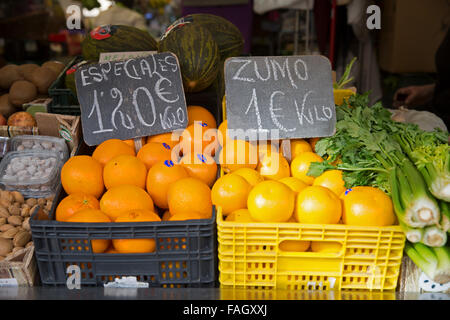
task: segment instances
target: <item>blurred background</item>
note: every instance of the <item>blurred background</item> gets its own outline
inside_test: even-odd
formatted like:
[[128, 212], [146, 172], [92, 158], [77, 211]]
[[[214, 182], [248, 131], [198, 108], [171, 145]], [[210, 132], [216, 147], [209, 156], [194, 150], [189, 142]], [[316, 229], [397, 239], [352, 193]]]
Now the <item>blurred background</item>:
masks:
[[[408, 92], [400, 94], [399, 89], [414, 86], [433, 86], [438, 76], [436, 53], [447, 35], [450, 22], [450, 0], [423, 1], [419, 0], [382, 0], [378, 1], [358, 0], [221, 0], [84, 0], [80, 1], [62, 0], [2, 0], [0, 4], [0, 67], [7, 64], [41, 63], [50, 60], [69, 61], [81, 52], [81, 40], [94, 27], [105, 24], [127, 24], [146, 30], [158, 39], [170, 24], [180, 17], [192, 13], [211, 13], [228, 19], [238, 27], [245, 40], [244, 55], [298, 55], [319, 54], [329, 57], [338, 79], [354, 56], [359, 57], [352, 69], [354, 80], [352, 84], [360, 92], [371, 91], [371, 102], [380, 101], [389, 109], [408, 104], [411, 109], [432, 111], [445, 118], [443, 113], [434, 109], [429, 93], [419, 88], [412, 102], [407, 100]], [[366, 10], [373, 3], [381, 9], [381, 29], [368, 30], [366, 23], [369, 15]], [[75, 4], [81, 8], [81, 29], [68, 30], [66, 22], [72, 15], [67, 13], [67, 8]], [[448, 70], [449, 64], [445, 61], [441, 67]]]

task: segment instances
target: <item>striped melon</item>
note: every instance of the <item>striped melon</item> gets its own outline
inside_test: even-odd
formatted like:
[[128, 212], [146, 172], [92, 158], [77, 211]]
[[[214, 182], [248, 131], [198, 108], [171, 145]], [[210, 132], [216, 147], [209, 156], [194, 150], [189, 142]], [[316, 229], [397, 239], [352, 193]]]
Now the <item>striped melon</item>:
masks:
[[[238, 56], [242, 54], [244, 46], [244, 39], [239, 29], [235, 25], [225, 18], [211, 14], [197, 13], [199, 14], [194, 14], [188, 15], [179, 19], [178, 23], [181, 21], [199, 24], [207, 28], [211, 33], [216, 41], [217, 42], [221, 59], [224, 60], [229, 57]], [[173, 23], [173, 25], [177, 24], [177, 21]]]
[[100, 53], [109, 52], [143, 51], [157, 51], [157, 41], [147, 32], [130, 26], [120, 25], [106, 25], [95, 28], [91, 31], [82, 42], [82, 55], [85, 60], [98, 61], [99, 59]]
[[182, 24], [167, 30], [159, 43], [159, 52], [172, 52], [177, 56], [179, 63], [185, 92], [198, 92], [204, 90], [212, 84], [218, 75], [218, 69], [220, 58], [217, 44], [212, 35], [206, 28], [197, 24]]
[[64, 78], [66, 88], [71, 90], [71, 92], [75, 95], [73, 96], [77, 96], [77, 93], [75, 81], [75, 74], [77, 69], [81, 66], [85, 64], [91, 64], [94, 62], [89, 62], [85, 60], [80, 62], [79, 62], [68, 69], [67, 70], [65, 76], [65, 80]]

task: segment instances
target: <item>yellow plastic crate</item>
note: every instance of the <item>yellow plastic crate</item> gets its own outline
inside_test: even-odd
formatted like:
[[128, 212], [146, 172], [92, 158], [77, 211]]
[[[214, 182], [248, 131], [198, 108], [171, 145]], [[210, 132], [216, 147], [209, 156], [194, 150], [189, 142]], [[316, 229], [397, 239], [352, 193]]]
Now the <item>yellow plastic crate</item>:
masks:
[[335, 89], [333, 90], [335, 105], [340, 105], [344, 102], [344, 98], [346, 100], [351, 96], [355, 94], [355, 92], [349, 89]]
[[[219, 277], [219, 281], [222, 288], [233, 287], [264, 288], [272, 288], [292, 290], [335, 290], [346, 289], [387, 290], [396, 288], [398, 279], [405, 240], [404, 234], [399, 226], [379, 227], [363, 227], [338, 224], [330, 225], [291, 223], [243, 223], [224, 221], [220, 206], [217, 210]], [[340, 253], [294, 252], [282, 251], [279, 247], [284, 240], [329, 241], [338, 242], [342, 245]]]
[[[305, 224], [289, 222], [283, 223], [248, 223], [224, 221], [221, 207], [217, 207], [218, 264], [220, 288], [237, 288], [299, 290], [395, 290], [398, 280], [405, 241], [405, 236], [400, 226], [374, 227], [352, 226], [340, 224]], [[280, 251], [280, 243], [287, 240], [318, 241], [338, 242], [342, 245], [340, 253], [294, 252]], [[226, 105], [223, 104], [223, 118], [226, 119]], [[221, 168], [220, 176], [225, 175]]]

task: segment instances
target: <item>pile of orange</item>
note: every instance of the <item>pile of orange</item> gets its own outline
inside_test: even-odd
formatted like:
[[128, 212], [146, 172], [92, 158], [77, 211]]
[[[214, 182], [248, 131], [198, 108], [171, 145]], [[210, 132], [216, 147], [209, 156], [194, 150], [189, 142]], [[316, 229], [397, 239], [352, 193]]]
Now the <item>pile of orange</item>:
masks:
[[[74, 156], [65, 163], [61, 171], [61, 183], [68, 196], [58, 203], [55, 215], [56, 220], [64, 222], [112, 222], [117, 223], [150, 221], [180, 221], [211, 218], [212, 212], [211, 188], [217, 177], [217, 164], [211, 156], [204, 154], [202, 148], [197, 152], [183, 153], [183, 149], [175, 150], [177, 146], [184, 144], [204, 144], [204, 138], [187, 140], [187, 135], [181, 135], [174, 132], [152, 136], [140, 141], [144, 144], [136, 153], [134, 140], [110, 139], [98, 145], [91, 156], [85, 155]], [[90, 241], [94, 253], [140, 253], [153, 252], [155, 248], [155, 239], [98, 239]], [[215, 119], [207, 109], [199, 106], [188, 107], [189, 121], [196, 121], [191, 128], [198, 126], [201, 132], [207, 132], [205, 128], [209, 126], [217, 131]]]
[[[220, 209], [226, 221], [248, 222], [291, 222], [311, 224], [345, 224], [371, 226], [393, 225], [395, 221], [391, 199], [379, 189], [368, 187], [359, 187], [346, 190], [341, 170], [328, 170], [317, 178], [308, 175], [310, 163], [324, 161], [315, 151], [315, 145], [319, 138], [290, 140], [290, 157], [285, 156], [285, 145], [279, 141], [271, 141], [267, 144], [236, 139], [227, 128], [227, 121], [222, 122], [218, 129], [215, 119], [207, 109], [199, 106], [188, 106], [188, 125], [186, 129], [140, 139], [143, 145], [140, 149], [135, 147], [133, 140], [124, 141], [117, 139], [108, 140], [98, 145], [91, 156], [86, 155], [74, 156], [67, 161], [61, 171], [62, 186], [68, 195], [57, 207], [55, 219], [60, 221], [89, 222], [180, 221], [211, 218], [214, 205]], [[143, 253], [155, 251], [155, 239], [122, 239], [108, 240], [97, 239], [92, 241], [93, 252]], [[284, 250], [314, 246], [312, 244], [292, 242], [284, 244]], [[217, 179], [219, 163], [226, 174]]]
[[[350, 225], [371, 226], [386, 226], [395, 224], [395, 218], [391, 198], [381, 190], [371, 187], [358, 187], [346, 190], [342, 170], [328, 170], [316, 178], [308, 175], [309, 167], [312, 162], [323, 162], [322, 158], [314, 152], [317, 138], [313, 138], [308, 141], [304, 139], [296, 139], [290, 140], [291, 162], [284, 157], [280, 146], [274, 141], [275, 149], [258, 144], [258, 164], [254, 167], [247, 164], [233, 165], [221, 165], [226, 174], [218, 179], [212, 187], [212, 198], [213, 204], [221, 208], [225, 221], [248, 222], [298, 222], [308, 224], [335, 224], [342, 223]], [[303, 243], [285, 244], [284, 250], [289, 251], [289, 247], [309, 249], [310, 245]], [[252, 147], [248, 142], [240, 141], [246, 151]], [[239, 140], [228, 140], [227, 146], [234, 141], [234, 150]], [[315, 243], [313, 247], [319, 251]]]

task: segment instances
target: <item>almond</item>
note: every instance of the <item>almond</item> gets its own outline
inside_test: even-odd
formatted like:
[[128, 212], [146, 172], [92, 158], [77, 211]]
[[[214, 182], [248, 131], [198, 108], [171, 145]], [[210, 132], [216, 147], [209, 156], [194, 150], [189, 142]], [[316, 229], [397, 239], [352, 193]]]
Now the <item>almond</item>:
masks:
[[10, 229], [14, 228], [14, 226], [10, 224], [5, 224], [1, 226], [0, 227], [0, 231], [3, 232], [4, 232]]
[[8, 203], [12, 203], [14, 200], [14, 196], [10, 193], [12, 192], [8, 191], [4, 190], [5, 191], [2, 191], [0, 195], [0, 199], [6, 200]]
[[21, 210], [21, 214], [19, 214], [23, 217], [29, 217], [31, 214], [31, 209], [28, 205], [24, 205], [26, 206], [23, 206]]
[[11, 252], [13, 248], [13, 242], [9, 239], [0, 238], [0, 256], [4, 256], [3, 257], [7, 256], [7, 254]]
[[0, 205], [3, 207], [8, 208], [11, 204], [12, 202], [9, 201], [5, 199], [1, 198], [0, 201]]
[[37, 200], [34, 198], [30, 198], [26, 200], [25, 203], [31, 207], [35, 206], [37, 204]]
[[6, 218], [2, 217], [0, 219], [0, 226], [4, 225], [5, 223], [6, 225]]
[[29, 223], [30, 217], [26, 217], [22, 224], [22, 228], [28, 231], [30, 231], [30, 225]]
[[21, 226], [23, 221], [23, 218], [20, 216], [12, 216], [8, 217], [8, 223], [15, 226]]
[[4, 207], [0, 205], [0, 217], [7, 218], [10, 216], [9, 211]]
[[40, 198], [38, 199], [37, 200], [37, 204], [39, 204], [41, 206], [45, 206], [46, 202], [47, 202], [45, 198]]
[[15, 235], [13, 241], [13, 245], [16, 247], [24, 247], [31, 239], [31, 234], [27, 231], [21, 231]]
[[33, 246], [33, 241], [29, 241], [26, 245], [25, 247], [27, 248]]
[[40, 207], [37, 203], [36, 205], [32, 206], [30, 210], [30, 216], [36, 211], [38, 211], [36, 210]]
[[13, 204], [8, 207], [8, 212], [9, 210], [10, 215], [20, 216], [21, 212], [21, 211], [20, 207], [17, 206]]
[[8, 230], [3, 232], [2, 234], [2, 238], [9, 239], [15, 238], [14, 237], [19, 231], [19, 229], [17, 228], [12, 228]]
[[11, 192], [11, 193], [16, 203], [22, 204], [25, 201], [23, 196], [20, 192], [16, 191], [15, 191]]

